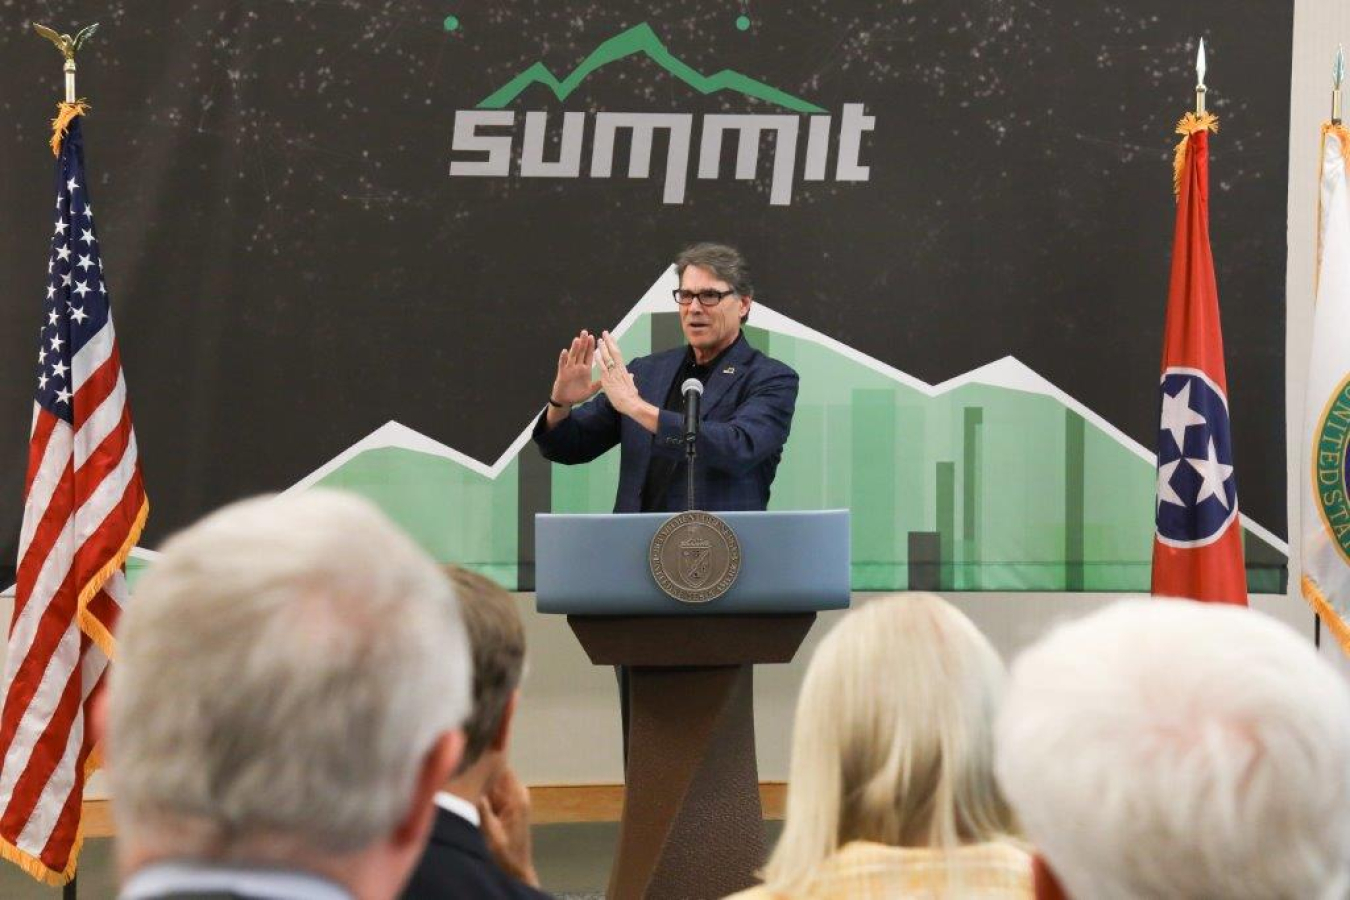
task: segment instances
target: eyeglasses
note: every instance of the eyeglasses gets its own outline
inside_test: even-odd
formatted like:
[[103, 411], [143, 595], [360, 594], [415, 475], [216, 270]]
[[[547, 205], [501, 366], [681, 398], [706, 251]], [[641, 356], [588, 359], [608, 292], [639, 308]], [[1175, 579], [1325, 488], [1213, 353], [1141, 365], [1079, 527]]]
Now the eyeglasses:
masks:
[[683, 289], [674, 289], [673, 295], [676, 302], [681, 305], [690, 305], [696, 298], [703, 307], [712, 307], [718, 305], [724, 298], [737, 292], [733, 289], [721, 291], [708, 289], [697, 292]]

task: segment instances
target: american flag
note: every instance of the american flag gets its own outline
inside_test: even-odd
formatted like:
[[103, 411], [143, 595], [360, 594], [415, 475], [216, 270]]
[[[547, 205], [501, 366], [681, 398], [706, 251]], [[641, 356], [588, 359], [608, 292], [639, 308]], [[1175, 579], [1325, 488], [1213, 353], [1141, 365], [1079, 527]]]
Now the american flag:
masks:
[[84, 780], [97, 763], [84, 726], [91, 696], [99, 687], [113, 649], [112, 632], [128, 591], [122, 567], [144, 524], [148, 509], [96, 234], [78, 116], [71, 123], [58, 155], [53, 234], [34, 378], [35, 400], [19, 547], [16, 595], [4, 672], [3, 709], [0, 713], [0, 854], [52, 885], [64, 883], [73, 876], [81, 838], [80, 821]]

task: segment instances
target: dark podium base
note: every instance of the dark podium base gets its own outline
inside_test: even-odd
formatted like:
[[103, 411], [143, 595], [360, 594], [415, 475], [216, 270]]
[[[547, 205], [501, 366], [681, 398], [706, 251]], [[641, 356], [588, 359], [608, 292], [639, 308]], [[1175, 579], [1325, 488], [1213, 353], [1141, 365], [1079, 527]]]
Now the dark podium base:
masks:
[[753, 716], [753, 664], [789, 662], [815, 620], [815, 613], [793, 615], [641, 617], [613, 616], [568, 616], [568, 621], [593, 664], [630, 666], [630, 719], [624, 811], [617, 854], [608, 890], [609, 900], [719, 898], [757, 883], [754, 873], [765, 861], [764, 832], [758, 785]]

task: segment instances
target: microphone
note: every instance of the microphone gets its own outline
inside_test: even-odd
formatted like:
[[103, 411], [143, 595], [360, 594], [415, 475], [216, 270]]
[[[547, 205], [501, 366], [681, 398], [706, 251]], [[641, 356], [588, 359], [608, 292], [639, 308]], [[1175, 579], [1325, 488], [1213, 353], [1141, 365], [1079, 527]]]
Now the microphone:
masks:
[[702, 383], [697, 378], [689, 378], [682, 384], [681, 389], [685, 404], [685, 437], [686, 443], [692, 445], [695, 440], [698, 431], [700, 399], [704, 388]]

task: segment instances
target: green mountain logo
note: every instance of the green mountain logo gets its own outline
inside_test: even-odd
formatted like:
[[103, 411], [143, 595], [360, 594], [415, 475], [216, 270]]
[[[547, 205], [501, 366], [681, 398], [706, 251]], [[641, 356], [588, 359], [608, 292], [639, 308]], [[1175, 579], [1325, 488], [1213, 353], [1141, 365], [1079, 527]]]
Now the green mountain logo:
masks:
[[605, 41], [597, 47], [561, 82], [542, 62], [535, 62], [477, 105], [481, 109], [502, 109], [510, 103], [532, 84], [541, 84], [550, 89], [559, 100], [564, 100], [592, 73], [604, 66], [632, 55], [641, 53], [693, 89], [704, 95], [726, 90], [765, 101], [799, 113], [825, 113], [825, 109], [733, 70], [725, 69], [711, 75], [704, 75], [683, 62], [669, 51], [648, 24], [642, 23]]

